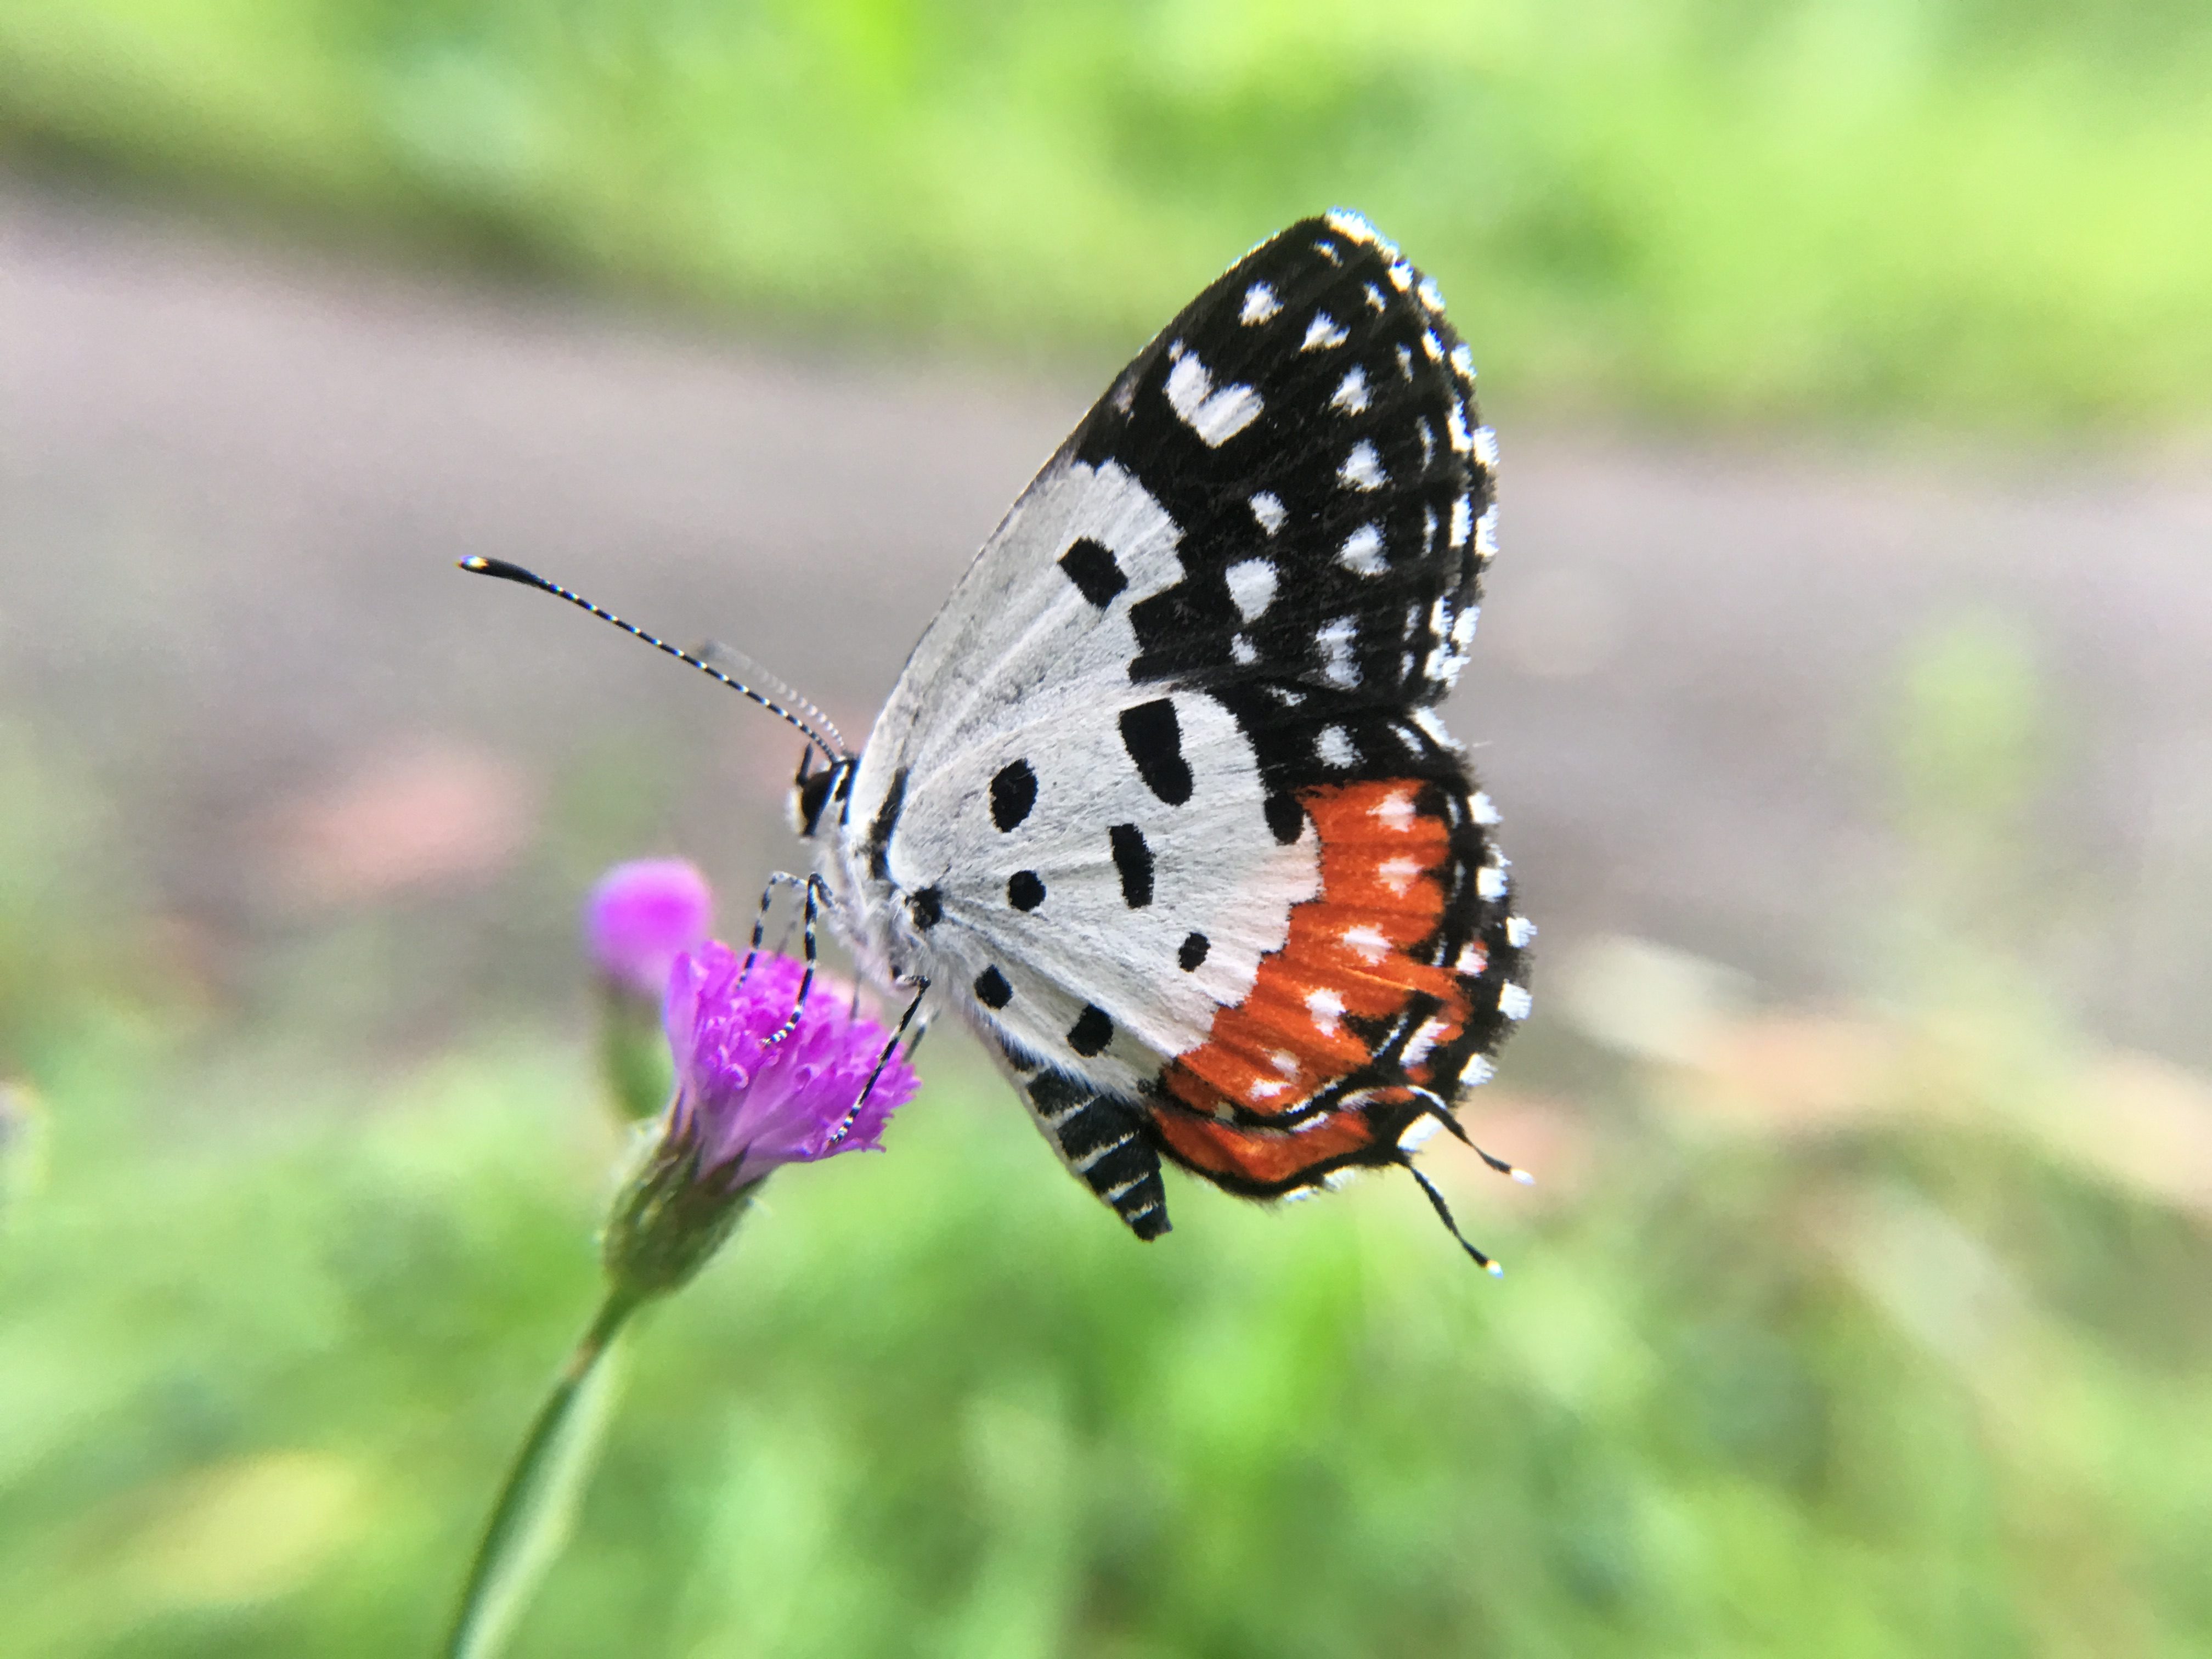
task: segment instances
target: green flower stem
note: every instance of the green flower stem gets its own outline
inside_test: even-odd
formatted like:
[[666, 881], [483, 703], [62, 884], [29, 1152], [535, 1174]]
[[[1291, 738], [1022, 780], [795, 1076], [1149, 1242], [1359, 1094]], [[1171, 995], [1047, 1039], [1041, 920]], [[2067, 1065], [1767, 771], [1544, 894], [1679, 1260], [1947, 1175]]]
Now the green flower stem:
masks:
[[618, 986], [603, 985], [600, 988], [599, 1059], [602, 1079], [618, 1120], [626, 1124], [641, 1123], [657, 1117], [666, 1107], [673, 1081], [673, 1072], [658, 1005], [645, 1002]]
[[611, 1291], [556, 1379], [514, 1459], [477, 1550], [444, 1652], [448, 1659], [492, 1659], [501, 1650], [546, 1570], [566, 1543], [578, 1499], [596, 1458], [620, 1374], [609, 1358], [617, 1339], [643, 1299], [618, 1289]]

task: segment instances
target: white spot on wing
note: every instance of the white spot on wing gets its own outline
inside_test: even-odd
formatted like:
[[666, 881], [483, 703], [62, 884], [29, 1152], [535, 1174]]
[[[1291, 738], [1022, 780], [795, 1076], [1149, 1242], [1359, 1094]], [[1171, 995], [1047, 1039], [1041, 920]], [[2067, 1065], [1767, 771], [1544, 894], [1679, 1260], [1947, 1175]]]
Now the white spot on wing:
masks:
[[1473, 453], [1474, 440], [1467, 424], [1465, 407], [1461, 400], [1455, 398], [1451, 400], [1448, 413], [1448, 428], [1451, 444], [1455, 452], [1464, 454]]
[[1476, 369], [1469, 348], [1462, 341], [1453, 347], [1449, 355], [1449, 361], [1452, 367], [1464, 381], [1472, 386], [1476, 379]]
[[1363, 215], [1352, 210], [1332, 209], [1325, 216], [1325, 222], [1333, 229], [1356, 243], [1371, 246], [1380, 243], [1382, 240], [1376, 227]]
[[1472, 444], [1474, 455], [1485, 468], [1494, 472], [1499, 463], [1499, 451], [1494, 430], [1486, 425], [1475, 429], [1472, 434]]
[[1477, 871], [1475, 885], [1479, 896], [1486, 901], [1494, 902], [1504, 896], [1506, 887], [1506, 879], [1504, 871], [1496, 866], [1484, 866]]
[[1286, 518], [1286, 511], [1279, 498], [1271, 492], [1260, 491], [1249, 497], [1249, 506], [1265, 534], [1272, 538]]
[[1460, 747], [1433, 708], [1421, 708], [1414, 710], [1412, 717], [1415, 724], [1437, 744], [1449, 750], [1457, 752]]
[[1353, 446], [1339, 468], [1338, 477], [1346, 486], [1364, 491], [1372, 491], [1381, 488], [1388, 481], [1372, 442], [1362, 439]]
[[1506, 921], [1504, 933], [1507, 943], [1515, 948], [1523, 948], [1533, 940], [1537, 931], [1534, 924], [1526, 916], [1515, 915]]
[[1231, 659], [1240, 665], [1252, 665], [1259, 660], [1259, 653], [1256, 648], [1246, 636], [1241, 633], [1231, 637]]
[[1434, 1116], [1425, 1115], [1411, 1122], [1400, 1136], [1397, 1145], [1401, 1150], [1408, 1152], [1419, 1151], [1437, 1131], [1441, 1126]]
[[1431, 277], [1424, 277], [1419, 284], [1417, 292], [1421, 303], [1431, 313], [1441, 313], [1445, 307], [1445, 301], [1439, 287]]
[[1388, 273], [1393, 286], [1401, 292], [1407, 291], [1412, 286], [1413, 276], [1413, 268], [1407, 261], [1401, 258], [1393, 259], [1389, 265]]
[[1357, 635], [1357, 621], [1349, 616], [1334, 618], [1317, 630], [1315, 640], [1322, 655], [1321, 672], [1323, 678], [1336, 688], [1348, 690], [1358, 686], [1361, 679], [1358, 665], [1352, 659], [1352, 648]]
[[1470, 798], [1469, 807], [1470, 815], [1475, 823], [1484, 826], [1493, 826], [1499, 823], [1499, 816], [1494, 804], [1486, 792], [1478, 792]]
[[1289, 1050], [1279, 1049], [1272, 1052], [1269, 1057], [1270, 1063], [1279, 1074], [1287, 1079], [1296, 1079], [1300, 1074], [1300, 1062], [1297, 1056]]
[[1486, 951], [1479, 941], [1470, 940], [1462, 948], [1453, 969], [1458, 974], [1477, 977], [1486, 969], [1488, 963]]
[[1166, 392], [1172, 408], [1208, 447], [1217, 447], [1248, 427], [1261, 413], [1262, 401], [1251, 386], [1237, 384], [1214, 390], [1210, 374], [1200, 362], [1178, 343], [1170, 349], [1174, 362], [1166, 383]]
[[1370, 401], [1364, 368], [1355, 364], [1344, 376], [1331, 399], [1331, 406], [1354, 414], [1363, 412], [1370, 407]]
[[1357, 764], [1358, 756], [1344, 727], [1332, 725], [1322, 728], [1316, 740], [1316, 751], [1318, 757], [1325, 765], [1340, 769], [1349, 769]]
[[1340, 1033], [1340, 1018], [1346, 1010], [1346, 1005], [1340, 993], [1323, 987], [1309, 992], [1305, 998], [1305, 1005], [1318, 1032], [1325, 1037], [1334, 1037]]
[[1245, 292], [1239, 316], [1240, 323], [1249, 325], [1264, 323], [1280, 313], [1282, 307], [1273, 288], [1263, 282], [1252, 284]]
[[1494, 558], [1498, 551], [1497, 532], [1497, 509], [1494, 503], [1479, 517], [1474, 526], [1477, 556], [1486, 562]]
[[1402, 1063], [1408, 1066], [1419, 1064], [1426, 1060], [1439, 1042], [1443, 1041], [1450, 1030], [1449, 1022], [1433, 1018], [1425, 1021], [1408, 1041], [1401, 1055]]
[[1379, 800], [1370, 810], [1370, 815], [1387, 828], [1402, 833], [1410, 828], [1416, 815], [1413, 794], [1410, 790], [1400, 790]]
[[1262, 615], [1272, 603], [1277, 591], [1278, 572], [1273, 561], [1254, 557], [1231, 565], [1224, 574], [1229, 593], [1241, 617], [1249, 622]]
[[1377, 927], [1370, 924], [1358, 924], [1344, 929], [1340, 936], [1342, 944], [1370, 964], [1379, 963], [1389, 954], [1391, 947], [1389, 939]]
[[1382, 861], [1376, 867], [1376, 874], [1395, 896], [1402, 896], [1408, 891], [1413, 881], [1423, 874], [1425, 866], [1420, 860], [1408, 856], [1401, 855]]
[[1371, 282], [1364, 283], [1364, 295], [1370, 308], [1379, 314], [1388, 309], [1388, 300], [1380, 289]]
[[1326, 312], [1319, 312], [1313, 318], [1301, 345], [1301, 350], [1333, 348], [1343, 344], [1348, 338], [1348, 332]]
[[1520, 1021], [1528, 1018], [1533, 1006], [1533, 1000], [1529, 992], [1523, 987], [1510, 983], [1501, 988], [1498, 1002], [1498, 1012], [1509, 1020]]
[[1441, 362], [1443, 357], [1443, 349], [1441, 342], [1433, 330], [1425, 330], [1421, 337], [1421, 343], [1424, 352], [1431, 361]]
[[1338, 562], [1356, 574], [1364, 576], [1380, 575], [1387, 568], [1381, 531], [1374, 524], [1367, 524], [1360, 526], [1348, 536], [1339, 550]]
[[1452, 508], [1448, 545], [1455, 550], [1465, 545], [1468, 539], [1472, 518], [1471, 503], [1468, 496], [1462, 495], [1455, 499]]

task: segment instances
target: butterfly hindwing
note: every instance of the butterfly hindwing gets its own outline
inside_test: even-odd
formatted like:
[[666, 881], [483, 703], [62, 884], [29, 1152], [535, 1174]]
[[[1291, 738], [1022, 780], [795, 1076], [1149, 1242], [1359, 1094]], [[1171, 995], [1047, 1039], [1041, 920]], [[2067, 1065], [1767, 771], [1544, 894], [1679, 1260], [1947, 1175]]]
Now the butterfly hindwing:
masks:
[[1206, 290], [1131, 363], [1010, 511], [917, 647], [849, 783], [828, 876], [864, 958], [880, 973], [925, 977], [992, 1039], [1036, 1120], [1068, 1163], [1144, 1237], [1165, 1229], [1158, 1152], [1237, 1192], [1289, 1194], [1347, 1166], [1401, 1160], [1400, 1143], [1448, 1110], [1527, 1003], [1516, 976], [1528, 925], [1513, 918], [1488, 805], [1432, 710], [1463, 663], [1493, 531], [1491, 445], [1474, 411], [1472, 368], [1431, 286], [1355, 216], [1305, 221], [1261, 246]]

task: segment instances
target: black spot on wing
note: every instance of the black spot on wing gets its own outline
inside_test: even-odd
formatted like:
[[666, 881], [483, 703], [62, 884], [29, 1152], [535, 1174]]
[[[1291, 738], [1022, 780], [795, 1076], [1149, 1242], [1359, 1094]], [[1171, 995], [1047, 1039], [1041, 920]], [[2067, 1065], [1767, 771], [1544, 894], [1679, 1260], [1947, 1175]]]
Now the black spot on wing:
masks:
[[1133, 824], [1114, 825], [1109, 832], [1113, 860], [1120, 878], [1125, 904], [1131, 908], [1141, 908], [1152, 904], [1154, 887], [1154, 856], [1139, 827]]
[[1204, 933], [1194, 932], [1187, 936], [1178, 950], [1178, 964], [1184, 972], [1194, 971], [1206, 961], [1210, 951], [1210, 941]]
[[1278, 843], [1286, 845], [1294, 844], [1303, 833], [1305, 822], [1305, 813], [1293, 795], [1287, 793], [1278, 793], [1268, 796], [1264, 805], [1264, 811], [1268, 828]]
[[1194, 787], [1191, 767], [1182, 754], [1180, 725], [1173, 699], [1164, 697], [1123, 709], [1119, 722], [1124, 745], [1146, 786], [1167, 805], [1182, 805], [1190, 799]]
[[1046, 895], [1046, 886], [1035, 871], [1024, 869], [1017, 872], [1008, 879], [1007, 889], [1008, 902], [1016, 908], [1025, 912], [1034, 910], [1042, 903]]
[[978, 1000], [985, 1006], [995, 1010], [1006, 1007], [1012, 999], [1012, 988], [997, 966], [988, 966], [974, 981], [974, 991]]
[[917, 890], [908, 899], [909, 912], [917, 928], [925, 932], [934, 927], [943, 917], [942, 896], [938, 888], [930, 886]]
[[1008, 763], [994, 775], [990, 787], [990, 804], [994, 824], [1001, 832], [1010, 831], [1025, 820], [1035, 804], [1038, 789], [1036, 776], [1025, 761], [1018, 759]]
[[1127, 578], [1110, 550], [1087, 537], [1077, 539], [1058, 560], [1061, 568], [1087, 601], [1102, 611], [1128, 586]]
[[889, 882], [888, 846], [902, 811], [908, 775], [903, 767], [896, 772], [870, 830], [867, 842], [869, 865], [872, 873], [880, 881]]
[[1113, 1037], [1114, 1028], [1110, 1017], [1095, 1005], [1086, 1005], [1066, 1035], [1070, 1048], [1079, 1055], [1091, 1057], [1103, 1052]]

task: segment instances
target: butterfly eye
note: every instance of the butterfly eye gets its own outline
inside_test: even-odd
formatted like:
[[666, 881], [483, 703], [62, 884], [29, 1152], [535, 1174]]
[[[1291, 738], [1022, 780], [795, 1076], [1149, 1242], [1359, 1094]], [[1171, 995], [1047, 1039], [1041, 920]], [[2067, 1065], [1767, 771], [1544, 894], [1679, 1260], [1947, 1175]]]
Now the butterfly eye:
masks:
[[795, 782], [792, 796], [792, 818], [794, 830], [803, 839], [813, 836], [833, 786], [840, 774], [840, 769], [826, 768], [810, 775], [803, 771]]

